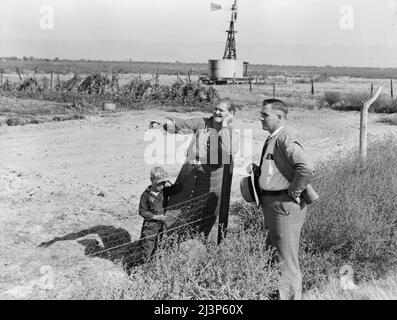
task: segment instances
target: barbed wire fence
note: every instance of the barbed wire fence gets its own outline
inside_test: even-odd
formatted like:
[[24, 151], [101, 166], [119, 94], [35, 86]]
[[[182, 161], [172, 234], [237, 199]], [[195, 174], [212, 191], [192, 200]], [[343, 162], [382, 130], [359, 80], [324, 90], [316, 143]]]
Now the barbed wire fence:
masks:
[[[165, 208], [164, 209], [166, 220], [162, 225], [160, 231], [151, 235], [134, 240], [132, 240], [128, 231], [122, 228], [117, 228], [113, 226], [100, 225], [62, 236], [40, 244], [39, 247], [46, 247], [58, 241], [71, 240], [76, 240], [81, 244], [85, 246], [85, 255], [89, 257], [97, 257], [106, 259], [114, 262], [121, 261], [124, 268], [128, 274], [133, 267], [135, 267], [148, 261], [144, 253], [144, 249], [148, 241], [160, 241], [168, 237], [172, 241], [180, 242], [187, 238], [198, 234], [204, 230], [207, 226], [215, 220], [214, 209], [218, 200], [215, 193], [211, 192]], [[80, 239], [92, 234], [97, 234], [100, 240], [96, 239]]]

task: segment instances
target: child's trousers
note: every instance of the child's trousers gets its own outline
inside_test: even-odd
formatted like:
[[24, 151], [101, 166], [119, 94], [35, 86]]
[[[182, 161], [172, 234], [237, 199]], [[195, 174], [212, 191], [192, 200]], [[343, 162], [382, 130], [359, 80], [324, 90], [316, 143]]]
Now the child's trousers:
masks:
[[157, 247], [158, 243], [161, 238], [162, 232], [164, 228], [164, 224], [160, 221], [152, 220], [145, 219], [142, 226], [140, 241], [142, 247], [142, 251], [146, 261], [150, 259], [154, 253]]

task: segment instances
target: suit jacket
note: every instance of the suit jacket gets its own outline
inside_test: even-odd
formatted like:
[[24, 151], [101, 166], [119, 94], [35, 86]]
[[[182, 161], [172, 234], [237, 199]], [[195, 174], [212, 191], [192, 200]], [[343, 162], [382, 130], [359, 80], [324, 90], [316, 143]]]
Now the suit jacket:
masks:
[[[314, 176], [315, 172], [314, 165], [303, 149], [300, 143], [293, 138], [287, 130], [284, 128], [277, 134], [273, 154], [275, 165], [280, 172], [290, 183], [288, 190], [293, 197], [297, 197], [302, 196], [308, 205], [309, 204], [318, 199], [318, 195], [309, 183], [310, 183]], [[265, 152], [265, 148], [263, 148], [258, 172], [257, 177], [259, 179], [261, 169], [263, 161], [263, 157]]]

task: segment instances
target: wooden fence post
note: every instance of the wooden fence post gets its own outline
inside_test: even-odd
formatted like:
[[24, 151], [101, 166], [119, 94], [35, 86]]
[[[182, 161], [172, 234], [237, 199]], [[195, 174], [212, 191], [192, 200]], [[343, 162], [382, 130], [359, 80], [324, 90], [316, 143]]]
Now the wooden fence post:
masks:
[[315, 94], [314, 87], [314, 81], [315, 80], [311, 79], [311, 94], [314, 95]]
[[20, 80], [22, 83], [22, 78], [19, 70], [17, 66], [15, 67]]
[[393, 101], [394, 96], [393, 89], [393, 79], [390, 79], [391, 93], [391, 98]]
[[2, 85], [3, 81], [3, 70], [1, 70], [0, 83], [0, 87]]
[[370, 97], [374, 96], [373, 95], [373, 91], [374, 87], [373, 88], [373, 83], [371, 83], [370, 93]]
[[52, 90], [53, 78], [53, 72], [51, 72], [50, 81], [50, 92]]
[[369, 107], [373, 104], [380, 94], [382, 90], [382, 87], [379, 87], [373, 96], [368, 100], [364, 102], [362, 108], [361, 107], [360, 120], [360, 143], [359, 147], [360, 153], [361, 158], [364, 159], [366, 158], [367, 150], [367, 131], [368, 113]]
[[190, 74], [190, 69], [188, 69], [187, 74], [187, 80], [190, 84], [191, 81]]
[[277, 83], [273, 82], [273, 98], [275, 98], [276, 92], [276, 84]]
[[249, 87], [250, 93], [252, 90], [252, 84], [251, 77], [249, 77]]

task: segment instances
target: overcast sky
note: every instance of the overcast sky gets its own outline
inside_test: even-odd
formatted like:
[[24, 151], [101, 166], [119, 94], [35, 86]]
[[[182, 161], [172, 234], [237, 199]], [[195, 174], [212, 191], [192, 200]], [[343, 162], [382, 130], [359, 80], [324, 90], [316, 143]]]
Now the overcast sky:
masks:
[[[229, 9], [233, 0], [62, 0], [0, 0], [0, 56], [26, 56], [71, 58], [152, 60], [163, 61], [205, 62], [208, 58], [222, 58], [230, 11], [210, 11], [210, 2], [220, 4]], [[238, 58], [255, 63], [280, 64], [383, 66], [397, 67], [397, 0], [239, 0], [238, 4], [237, 45]], [[48, 11], [39, 12], [46, 4], [53, 9], [53, 29], [42, 29], [40, 25]], [[348, 9], [342, 10], [347, 5]]]

